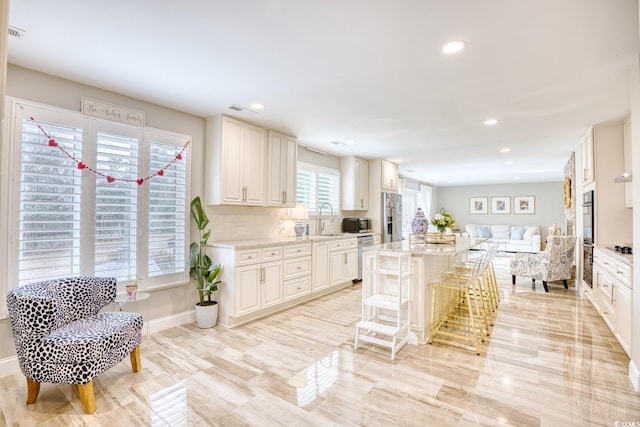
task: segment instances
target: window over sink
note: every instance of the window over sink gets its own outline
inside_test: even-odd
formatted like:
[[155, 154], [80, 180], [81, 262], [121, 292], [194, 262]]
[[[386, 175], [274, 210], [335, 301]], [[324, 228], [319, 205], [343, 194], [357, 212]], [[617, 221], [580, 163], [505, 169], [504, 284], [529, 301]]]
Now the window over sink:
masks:
[[[323, 203], [329, 203], [333, 210], [332, 215], [339, 215], [340, 203], [340, 172], [339, 170], [311, 164], [303, 162], [298, 162], [297, 167], [297, 204], [307, 204], [309, 215], [318, 215], [319, 211], [319, 206]], [[323, 213], [329, 214], [328, 209], [324, 208]]]

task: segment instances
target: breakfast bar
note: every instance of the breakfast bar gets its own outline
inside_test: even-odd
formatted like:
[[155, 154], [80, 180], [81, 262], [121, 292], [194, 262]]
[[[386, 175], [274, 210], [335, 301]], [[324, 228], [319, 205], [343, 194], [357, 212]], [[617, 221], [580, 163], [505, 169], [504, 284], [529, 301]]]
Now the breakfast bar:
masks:
[[411, 253], [411, 297], [410, 312], [411, 338], [408, 342], [424, 344], [428, 341], [431, 318], [431, 297], [432, 291], [430, 282], [439, 274], [451, 267], [456, 261], [466, 258], [470, 250], [474, 250], [487, 239], [481, 238], [458, 237], [455, 242], [442, 244], [432, 243], [422, 243], [418, 244], [405, 240], [372, 246], [363, 255], [363, 287], [368, 285], [367, 281], [370, 276], [366, 273], [372, 270], [377, 251], [382, 250], [388, 252]]

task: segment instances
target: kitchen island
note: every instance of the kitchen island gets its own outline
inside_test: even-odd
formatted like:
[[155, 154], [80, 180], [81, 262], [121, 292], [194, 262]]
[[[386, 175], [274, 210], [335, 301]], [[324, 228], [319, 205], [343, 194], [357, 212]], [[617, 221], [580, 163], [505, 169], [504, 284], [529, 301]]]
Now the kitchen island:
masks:
[[[455, 243], [439, 244], [415, 244], [406, 240], [371, 246], [363, 255], [363, 287], [368, 285], [367, 280], [371, 280], [371, 274], [366, 274], [372, 271], [377, 250], [405, 253], [411, 253], [411, 294], [410, 311], [411, 333], [414, 337], [408, 342], [425, 344], [428, 339], [431, 320], [431, 299], [432, 293], [431, 282], [436, 276], [449, 268], [458, 260], [466, 258], [470, 250], [475, 251], [477, 247], [488, 239], [480, 238], [457, 237]], [[391, 278], [390, 285], [394, 282]]]

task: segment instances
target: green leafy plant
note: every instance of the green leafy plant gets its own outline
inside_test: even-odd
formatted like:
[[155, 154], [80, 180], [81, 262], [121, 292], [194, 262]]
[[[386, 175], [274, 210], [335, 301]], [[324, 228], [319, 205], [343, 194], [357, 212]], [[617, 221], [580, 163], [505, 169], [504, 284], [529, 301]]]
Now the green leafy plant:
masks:
[[455, 221], [449, 212], [442, 210], [441, 212], [435, 215], [431, 221], [432, 225], [436, 226], [439, 232], [444, 232], [447, 228], [451, 228], [455, 226]]
[[211, 233], [210, 229], [204, 230], [210, 222], [202, 206], [200, 197], [197, 197], [192, 200], [190, 207], [191, 218], [195, 223], [199, 231], [199, 242], [192, 242], [190, 246], [189, 261], [190, 270], [189, 271], [190, 276], [195, 282], [199, 295], [199, 302], [197, 305], [204, 306], [217, 304], [217, 302], [211, 300], [211, 294], [218, 290], [218, 286], [221, 282], [218, 278], [222, 268], [220, 264], [214, 263], [210, 257], [206, 254], [206, 245]]

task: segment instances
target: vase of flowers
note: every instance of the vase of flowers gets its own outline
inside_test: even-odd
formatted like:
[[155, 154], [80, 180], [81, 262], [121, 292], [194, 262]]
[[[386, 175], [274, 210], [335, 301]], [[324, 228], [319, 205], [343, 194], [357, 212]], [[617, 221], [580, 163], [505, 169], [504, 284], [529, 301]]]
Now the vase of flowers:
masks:
[[434, 225], [441, 234], [445, 232], [447, 228], [451, 228], [455, 226], [455, 221], [449, 212], [442, 210], [441, 212], [435, 215], [431, 221], [431, 224]]

